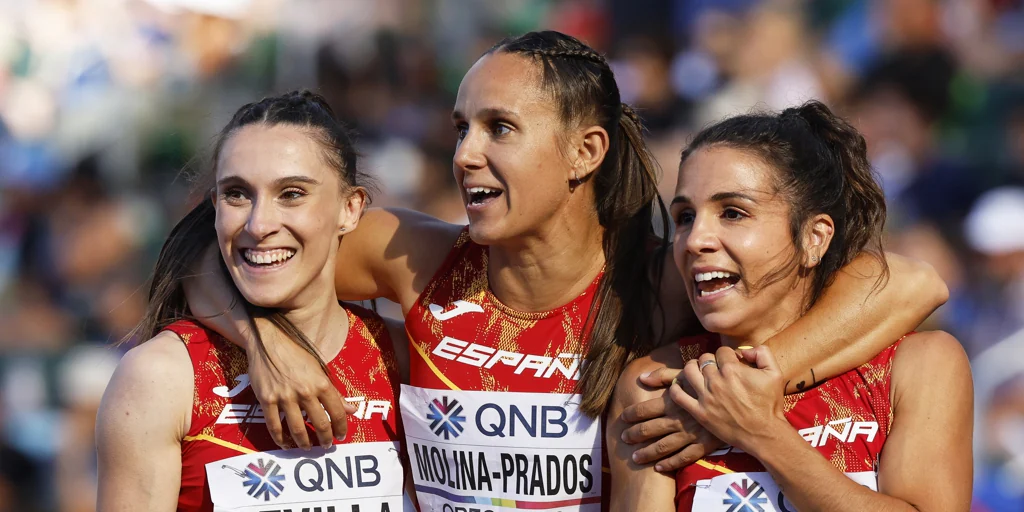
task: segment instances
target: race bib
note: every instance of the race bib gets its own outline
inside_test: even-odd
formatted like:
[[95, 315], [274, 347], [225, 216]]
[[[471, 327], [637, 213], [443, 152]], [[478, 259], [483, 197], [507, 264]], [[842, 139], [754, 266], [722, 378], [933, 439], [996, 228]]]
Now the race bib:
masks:
[[[768, 472], [737, 472], [717, 476], [708, 480], [699, 480], [695, 485], [695, 492], [692, 510], [697, 511], [745, 512], [792, 512], [796, 510], [780, 490]], [[872, 490], [877, 491], [877, 473], [869, 471], [864, 472], [846, 473], [847, 477]]]
[[496, 512], [520, 510], [579, 511], [599, 511], [601, 506], [602, 463], [601, 456], [602, 436], [600, 422], [589, 418], [578, 410], [579, 395], [560, 394], [437, 390], [403, 385], [400, 402], [414, 482], [422, 512]]
[[317, 447], [309, 451], [294, 449], [245, 454], [207, 464], [206, 471], [215, 512], [394, 512], [413, 509], [403, 501], [404, 472], [399, 455], [399, 444], [390, 442], [336, 444], [326, 451]]

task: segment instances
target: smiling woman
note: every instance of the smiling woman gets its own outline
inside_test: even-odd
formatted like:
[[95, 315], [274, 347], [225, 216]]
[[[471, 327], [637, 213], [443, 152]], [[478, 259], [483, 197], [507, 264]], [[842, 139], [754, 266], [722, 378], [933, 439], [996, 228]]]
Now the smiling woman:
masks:
[[[783, 398], [783, 378], [771, 350], [764, 343], [805, 315], [844, 266], [864, 251], [881, 260], [881, 238], [886, 202], [868, 164], [864, 138], [822, 104], [814, 102], [776, 114], [748, 115], [725, 120], [700, 132], [682, 155], [677, 192], [671, 208], [676, 222], [674, 257], [696, 315], [709, 334], [685, 339], [656, 351], [658, 357], [687, 360], [682, 377], [670, 387], [670, 398], [727, 445], [671, 476], [613, 461], [613, 477], [629, 480], [636, 487], [613, 494], [616, 504], [626, 510], [679, 511], [716, 510], [748, 504], [760, 510], [901, 511], [967, 510], [971, 492], [971, 376], [966, 356], [956, 340], [942, 332], [912, 333], [898, 337], [861, 367], [808, 386], [798, 386], [800, 392]], [[635, 373], [628, 370], [620, 382], [620, 390], [637, 386]], [[929, 482], [942, 481], [941, 489]]]
[[[247, 509], [264, 504], [275, 507], [328, 505], [377, 510], [403, 510], [403, 477], [395, 402], [399, 377], [398, 360], [389, 330], [379, 316], [361, 308], [340, 304], [335, 298], [334, 277], [341, 234], [356, 230], [366, 197], [350, 139], [321, 98], [309, 93], [291, 93], [241, 107], [216, 143], [213, 170], [216, 186], [209, 197], [175, 227], [161, 252], [154, 275], [148, 313], [138, 331], [145, 342], [127, 352], [104, 396], [98, 420], [99, 471], [99, 510], [203, 511]], [[326, 440], [316, 451], [278, 450], [266, 428], [267, 418], [279, 415], [277, 409], [260, 407], [253, 394], [244, 352], [194, 321], [180, 288], [187, 272], [207, 244], [217, 240], [221, 265], [249, 312], [271, 318], [316, 357], [336, 388], [358, 406], [346, 436]], [[339, 477], [315, 484], [316, 476], [333, 468]], [[290, 427], [306, 430], [306, 424], [301, 417], [287, 419]], [[397, 330], [398, 349], [404, 349], [405, 338]]]

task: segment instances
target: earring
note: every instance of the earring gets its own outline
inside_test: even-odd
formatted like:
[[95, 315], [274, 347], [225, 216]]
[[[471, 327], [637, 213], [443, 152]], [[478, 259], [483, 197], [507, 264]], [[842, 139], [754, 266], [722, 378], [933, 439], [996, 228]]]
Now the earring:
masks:
[[813, 263], [817, 263], [818, 261], [818, 257], [816, 256], [812, 256], [811, 258], [811, 262]]
[[340, 230], [340, 232], [345, 232], [346, 230], [346, 228], [345, 227], [341, 227]]

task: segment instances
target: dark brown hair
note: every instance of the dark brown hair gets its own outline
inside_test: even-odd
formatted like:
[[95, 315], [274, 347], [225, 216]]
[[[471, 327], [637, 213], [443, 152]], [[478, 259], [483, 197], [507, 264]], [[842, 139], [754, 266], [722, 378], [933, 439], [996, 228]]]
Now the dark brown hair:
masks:
[[561, 121], [567, 129], [590, 123], [599, 125], [609, 133], [610, 148], [601, 166], [594, 174], [595, 204], [601, 226], [605, 228], [603, 243], [606, 267], [583, 331], [590, 339], [579, 387], [583, 395], [580, 410], [595, 417], [604, 411], [623, 367], [634, 358], [645, 355], [657, 346], [653, 321], [656, 312], [668, 231], [664, 222], [658, 246], [652, 251], [654, 216], [657, 211], [667, 221], [667, 210], [658, 193], [659, 169], [642, 136], [643, 127], [640, 119], [630, 107], [622, 102], [614, 75], [603, 55], [573, 37], [555, 31], [529, 32], [500, 42], [487, 53], [501, 52], [522, 55], [539, 63], [543, 71], [542, 84], [558, 104]]
[[805, 223], [814, 215], [827, 213], [834, 221], [834, 234], [828, 249], [814, 270], [812, 289], [806, 306], [810, 307], [833, 280], [837, 271], [865, 250], [879, 259], [883, 270], [878, 282], [883, 283], [888, 276], [888, 268], [882, 252], [881, 236], [886, 216], [886, 207], [883, 193], [868, 160], [865, 140], [852, 126], [819, 101], [811, 101], [801, 106], [787, 109], [779, 113], [762, 113], [732, 117], [702, 130], [682, 153], [681, 166], [697, 149], [719, 145], [749, 152], [769, 164], [775, 171], [775, 185], [791, 205], [790, 230], [796, 253], [794, 258], [752, 287], [757, 288], [766, 286], [790, 273], [804, 256], [801, 237]]
[[[147, 310], [143, 319], [129, 337], [141, 341], [148, 340], [169, 324], [181, 319], [194, 319], [186, 303], [182, 285], [192, 269], [196, 268], [204, 250], [218, 241], [214, 224], [216, 212], [210, 199], [212, 182], [222, 147], [237, 129], [249, 125], [290, 125], [305, 128], [322, 149], [323, 160], [337, 172], [343, 185], [348, 188], [364, 187], [370, 180], [356, 168], [357, 156], [350, 133], [336, 118], [332, 109], [320, 95], [307, 91], [295, 91], [245, 105], [238, 110], [217, 137], [211, 157], [211, 163], [196, 180], [202, 193], [197, 205], [172, 229], [160, 252], [151, 281]], [[321, 367], [326, 369], [325, 364], [308, 338], [278, 311], [253, 305], [236, 294], [248, 313], [251, 328], [261, 354], [266, 358], [266, 350], [255, 324], [255, 318], [260, 317], [267, 319], [320, 361]], [[221, 260], [220, 269], [226, 281], [233, 284]]]

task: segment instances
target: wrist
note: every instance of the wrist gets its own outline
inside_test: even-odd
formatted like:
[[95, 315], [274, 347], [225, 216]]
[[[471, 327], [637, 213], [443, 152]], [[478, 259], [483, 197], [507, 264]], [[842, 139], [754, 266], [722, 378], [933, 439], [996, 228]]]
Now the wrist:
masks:
[[793, 436], [802, 439], [784, 417], [780, 417], [773, 414], [770, 421], [758, 431], [757, 435], [751, 437], [743, 449], [756, 458], [763, 461], [772, 454], [782, 453], [792, 441]]

